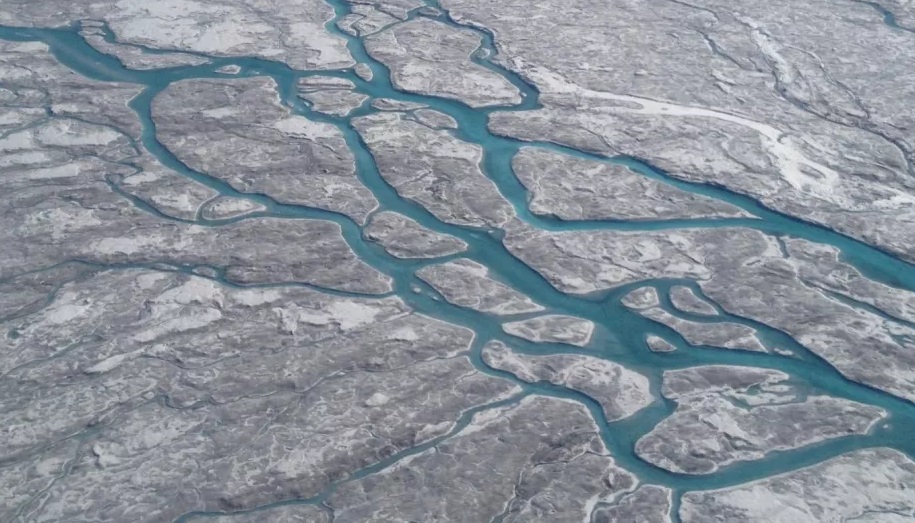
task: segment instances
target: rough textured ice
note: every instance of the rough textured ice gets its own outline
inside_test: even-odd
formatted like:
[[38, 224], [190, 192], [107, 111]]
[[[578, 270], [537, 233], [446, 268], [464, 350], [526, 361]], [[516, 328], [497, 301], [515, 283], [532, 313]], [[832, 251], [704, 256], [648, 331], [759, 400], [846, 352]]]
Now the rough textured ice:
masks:
[[888, 414], [882, 409], [838, 398], [807, 393], [790, 384], [789, 377], [781, 372], [755, 368], [724, 366], [707, 366], [665, 372], [662, 394], [677, 403], [677, 410], [636, 443], [636, 451], [643, 459], [661, 467], [678, 473], [701, 474], [710, 473], [735, 462], [759, 459], [772, 451], [793, 449], [852, 434], [865, 434]]
[[585, 294], [651, 278], [690, 278], [698, 281], [702, 292], [727, 312], [764, 323], [788, 333], [807, 349], [824, 358], [847, 377], [909, 399], [915, 399], [915, 330], [911, 323], [900, 322], [891, 315], [910, 315], [915, 293], [866, 280], [855, 268], [840, 261], [833, 250], [821, 247], [803, 255], [803, 249], [813, 248], [809, 242], [787, 242], [797, 253], [782, 248], [778, 239], [744, 228], [686, 229], [662, 232], [633, 233], [612, 231], [550, 232], [537, 230], [516, 221], [511, 223], [504, 241], [509, 250], [536, 269], [561, 291]]
[[[619, 467], [608, 454], [587, 411], [581, 405], [553, 398], [530, 397], [515, 405], [475, 415], [467, 426], [453, 437], [374, 475], [346, 485], [337, 491], [329, 501], [338, 521], [356, 522], [368, 519], [426, 521], [489, 521], [502, 514], [506, 521], [572, 521], [588, 519], [594, 504], [632, 488], [637, 481], [632, 475]], [[417, 489], [429, 495], [414, 496]]]
[[492, 342], [483, 347], [482, 358], [491, 367], [513, 373], [518, 379], [531, 383], [546, 381], [578, 391], [591, 397], [600, 404], [607, 420], [613, 421], [628, 417], [651, 403], [652, 399], [647, 378], [620, 365], [594, 357], [578, 355], [528, 356], [514, 352], [508, 347], [500, 342]]
[[644, 316], [667, 326], [674, 330], [692, 345], [702, 345], [759, 352], [766, 352], [767, 350], [763, 343], [758, 339], [757, 332], [754, 328], [742, 324], [727, 322], [702, 323], [690, 321], [679, 318], [657, 306], [639, 312]]
[[514, 216], [514, 210], [499, 192], [494, 183], [484, 176], [479, 165], [482, 159], [481, 147], [457, 139], [445, 130], [432, 129], [418, 122], [405, 119], [398, 113], [384, 113], [355, 119], [354, 125], [369, 146], [382, 176], [403, 197], [418, 202], [443, 222], [480, 227], [501, 227]]
[[370, 96], [354, 92], [354, 84], [348, 80], [334, 77], [311, 76], [300, 79], [298, 83], [299, 98], [308, 101], [312, 109], [320, 113], [341, 117], [346, 116], [361, 106]]
[[365, 234], [368, 239], [379, 243], [391, 254], [400, 258], [435, 258], [449, 255], [464, 251], [467, 247], [466, 243], [454, 237], [429, 230], [407, 217], [391, 211], [384, 211], [373, 215], [369, 225], [365, 230]]
[[[314, 496], [332, 482], [402, 450], [448, 432], [462, 411], [518, 392], [512, 383], [475, 372], [466, 355], [472, 332], [413, 313], [398, 299], [337, 298], [302, 288], [229, 289], [212, 280], [153, 271], [107, 271], [62, 287], [43, 310], [4, 322], [0, 330], [16, 329], [18, 335], [3, 357], [2, 416], [6, 431], [3, 461], [30, 454], [69, 435], [85, 431], [79, 451], [71, 450], [69, 473], [46, 490], [30, 492], [45, 518], [63, 520], [90, 516], [103, 519], [124, 519], [130, 511], [143, 506], [146, 520], [170, 519], [195, 507], [216, 510], [251, 507], [292, 496]], [[129, 493], [131, 505], [110, 502]]]
[[597, 219], [638, 220], [693, 218], [709, 217], [714, 218], [748, 216], [744, 212], [730, 205], [705, 197], [695, 195], [637, 174], [624, 166], [598, 162], [536, 148], [523, 147], [513, 160], [513, 171], [531, 194], [530, 209], [535, 214], [553, 216], [566, 220], [593, 220]]
[[596, 523], [628, 523], [637, 521], [641, 523], [670, 523], [671, 519], [670, 515], [672, 502], [672, 493], [670, 489], [653, 485], [642, 485], [632, 492], [623, 496], [616, 502], [607, 506], [600, 507], [594, 512], [591, 522]]
[[563, 343], [581, 346], [585, 346], [590, 342], [594, 329], [594, 324], [590, 321], [568, 316], [556, 315], [546, 315], [524, 320], [503, 324], [503, 330], [510, 334], [536, 342], [546, 342]]
[[364, 521], [621, 522], [898, 522], [915, 520], [915, 468], [910, 433], [915, 390], [915, 181], [915, 6], [904, 0], [867, 1], [625, 0], [504, 0], [118, 0], [111, 2], [6, 0], [0, 4], [0, 451], [0, 521], [360, 522]]
[[650, 335], [646, 337], [646, 342], [651, 350], [655, 352], [671, 352], [676, 350], [676, 347], [669, 342], [662, 338], [654, 335]]
[[280, 2], [276, 0], [161, 0], [151, 4], [142, 0], [121, 0], [111, 3], [71, 2], [33, 2], [29, 0], [11, 0], [0, 6], [0, 23], [11, 25], [49, 27], [66, 26], [76, 20], [100, 20], [106, 22], [122, 42], [155, 48], [201, 53], [217, 56], [254, 56], [286, 63], [299, 69], [332, 69], [354, 65], [343, 39], [330, 34], [322, 25], [333, 16], [331, 6], [319, 0], [296, 0]]
[[711, 316], [717, 315], [717, 311], [714, 306], [696, 295], [690, 287], [680, 286], [676, 286], [670, 289], [670, 299], [673, 306], [681, 311], [689, 313]]
[[335, 126], [292, 114], [279, 101], [276, 84], [270, 79], [252, 78], [228, 80], [191, 80], [174, 83], [154, 100], [153, 109], [158, 139], [189, 167], [225, 181], [238, 191], [265, 194], [279, 202], [305, 205], [344, 213], [361, 222], [378, 205], [373, 195], [356, 177], [353, 156], [347, 147], [342, 134]]
[[390, 28], [366, 38], [367, 49], [372, 56], [382, 62], [392, 70], [392, 78], [396, 86], [407, 91], [443, 96], [460, 100], [473, 107], [514, 104], [521, 100], [520, 92], [503, 77], [471, 61], [470, 56], [480, 45], [480, 37], [471, 31], [459, 29], [430, 19], [419, 18]]
[[524, 295], [504, 284], [491, 278], [486, 267], [468, 259], [459, 259], [454, 261], [422, 268], [417, 275], [441, 293], [450, 303], [480, 311], [500, 315], [507, 315], [542, 311], [543, 307]]
[[720, 490], [691, 492], [684, 494], [680, 511], [681, 520], [688, 523], [714, 520], [741, 522], [769, 521], [775, 523], [812, 523], [826, 521], [885, 521], [889, 522], [910, 520], [915, 512], [915, 499], [912, 495], [911, 486], [915, 480], [915, 462], [900, 452], [885, 448], [875, 448], [848, 453], [816, 465], [755, 482]]

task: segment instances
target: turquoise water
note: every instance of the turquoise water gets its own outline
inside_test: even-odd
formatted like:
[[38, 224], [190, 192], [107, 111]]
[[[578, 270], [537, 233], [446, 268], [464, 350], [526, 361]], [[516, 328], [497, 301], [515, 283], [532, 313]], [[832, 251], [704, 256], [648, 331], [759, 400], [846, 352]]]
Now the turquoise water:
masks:
[[[802, 388], [879, 406], [892, 413], [890, 423], [869, 435], [842, 438], [793, 451], [772, 453], [760, 461], [737, 464], [710, 475], [698, 477], [669, 473], [640, 460], [633, 451], [635, 441], [673, 411], [674, 404], [662, 399], [629, 419], [608, 423], [596, 401], [577, 392], [546, 384], [522, 384], [525, 393], [571, 398], [587, 406], [599, 425], [605, 442], [621, 465], [639, 475], [643, 481], [670, 486], [678, 491], [723, 487], [806, 466], [854, 449], [875, 446], [892, 446], [915, 457], [915, 404], [845, 379], [835, 369], [784, 333], [753, 320], [719, 311], [721, 319], [756, 327], [766, 345], [792, 350], [793, 357], [691, 346], [674, 331], [628, 310], [619, 301], [627, 292], [646, 283], [655, 286], [663, 297], [672, 285], [687, 285], [702, 295], [695, 282], [668, 279], [645, 282], [587, 296], [567, 295], [555, 289], [538, 273], [509, 253], [500, 242], [500, 232], [453, 225], [440, 221], [421, 206], [401, 197], [380, 175], [370, 152], [351, 124], [352, 118], [374, 112], [368, 103], [344, 119], [316, 113], [295, 96], [297, 79], [317, 74], [348, 78], [366, 95], [424, 104], [453, 117], [460, 124], [454, 135], [484, 148], [483, 170], [513, 206], [521, 219], [536, 227], [554, 231], [600, 229], [634, 231], [744, 226], [778, 236], [793, 236], [837, 247], [845, 260], [871, 279], [915, 291], [915, 267], [889, 254], [821, 226], [780, 214], [747, 197], [720, 187], [680, 181], [635, 158], [610, 158], [550, 143], [527, 143], [491, 134], [487, 127], [488, 115], [497, 110], [525, 111], [539, 108], [538, 91], [517, 75], [490, 61], [497, 53], [491, 33], [477, 29], [482, 44], [473, 61], [505, 77], [523, 93], [523, 101], [516, 106], [473, 109], [458, 101], [397, 91], [391, 84], [389, 71], [369, 55], [360, 39], [339, 31], [334, 22], [350, 11], [344, 0], [329, 0], [337, 15], [326, 27], [343, 38], [356, 61], [368, 64], [374, 73], [373, 81], [364, 81], [350, 70], [302, 72], [275, 62], [253, 58], [212, 58], [208, 64], [153, 71], [126, 70], [118, 60], [95, 51], [78, 36], [78, 26], [61, 29], [26, 29], [0, 26], [0, 39], [45, 41], [62, 63], [78, 73], [97, 80], [127, 82], [144, 86], [144, 91], [130, 103], [143, 127], [139, 142], [164, 165], [223, 194], [253, 200], [267, 209], [258, 215], [291, 219], [312, 218], [330, 220], [340, 225], [347, 243], [362, 260], [394, 279], [394, 292], [418, 312], [475, 330], [472, 360], [481, 371], [516, 381], [511, 375], [487, 367], [480, 358], [480, 350], [488, 340], [502, 340], [527, 354], [588, 353], [615, 361], [649, 376], [656, 394], [664, 370], [707, 364], [731, 364], [773, 368], [788, 373]], [[389, 255], [377, 245], [364, 239], [360, 225], [345, 215], [332, 211], [279, 203], [265, 195], [240, 193], [222, 181], [188, 168], [158, 142], [150, 111], [151, 101], [172, 82], [193, 78], [233, 78], [266, 75], [276, 80], [282, 101], [298, 114], [339, 127], [355, 158], [359, 178], [374, 194], [382, 207], [406, 215], [432, 230], [459, 237], [471, 246], [463, 255], [488, 267], [494, 276], [554, 312], [588, 319], [600, 326], [595, 340], [586, 350], [558, 344], [534, 344], [502, 333], [501, 319], [448, 304], [439, 294], [413, 274], [417, 269], [439, 260], [401, 260]], [[690, 192], [722, 200], [751, 213], [755, 219], [713, 219], [638, 221], [566, 221], [531, 214], [527, 207], [528, 194], [511, 170], [511, 160], [523, 144], [541, 147], [592, 160], [621, 164], [644, 176]], [[644, 340], [649, 333], [661, 336], [679, 348], [671, 354], [651, 353]], [[362, 477], [432, 445], [435, 441], [358, 472], [353, 478]], [[702, 322], [718, 321], [675, 311], [665, 297], [663, 307], [683, 318]], [[275, 503], [258, 509], [291, 503], [318, 503], [333, 491], [333, 487], [316, 498]], [[143, 210], [167, 220], [174, 220], [141, 201], [123, 194]], [[215, 71], [226, 64], [242, 67], [240, 75], [223, 75]], [[466, 426], [473, 414], [489, 405], [462, 415], [455, 432]], [[237, 220], [202, 222], [215, 227]], [[441, 16], [443, 23], [459, 25], [445, 14]], [[127, 269], [137, 265], [110, 266]]]
[[908, 32], [915, 32], [915, 29], [910, 28], [899, 24], [894, 13], [877, 2], [873, 2], [865, 0], [852, 0], [858, 3], [869, 6], [883, 17], [883, 22], [888, 26], [896, 30]]

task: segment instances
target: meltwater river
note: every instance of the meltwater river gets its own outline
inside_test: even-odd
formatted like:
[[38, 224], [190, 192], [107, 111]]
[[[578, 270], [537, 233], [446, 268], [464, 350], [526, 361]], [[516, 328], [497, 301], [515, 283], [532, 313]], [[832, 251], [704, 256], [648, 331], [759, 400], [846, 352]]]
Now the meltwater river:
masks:
[[[350, 69], [333, 71], [298, 71], [276, 62], [254, 58], [209, 58], [207, 64], [147, 71], [128, 70], [114, 57], [99, 53], [80, 37], [78, 24], [66, 29], [29, 29], [0, 26], [0, 39], [45, 42], [60, 62], [80, 74], [95, 80], [138, 84], [146, 88], [131, 104], [143, 128], [140, 144], [166, 166], [225, 195], [253, 200], [267, 209], [252, 216], [273, 216], [292, 220], [306, 218], [330, 220], [341, 226], [346, 241], [360, 259], [393, 279], [396, 294], [419, 313], [475, 330], [472, 360], [481, 371], [518, 382], [528, 394], [541, 394], [573, 399], [586, 405], [599, 425], [606, 444], [620, 465], [637, 474], [645, 482], [666, 485], [678, 491], [724, 487], [800, 468], [855, 449], [878, 446], [894, 447], [915, 457], [915, 404], [851, 381], [786, 334], [757, 322], [720, 311], [715, 319], [681, 313], [663, 299], [662, 307], [694, 322], [731, 321], [758, 329], [762, 342], [792, 350], [793, 357], [692, 346], [672, 330], [623, 307], [619, 298], [637, 286], [654, 285], [663, 297], [672, 285], [685, 285], [702, 295], [696, 282], [681, 280], [652, 280], [589, 296], [568, 295], [555, 289], [540, 274], [512, 255], [501, 243], [501, 231], [476, 229], [445, 223], [414, 202], [403, 198], [383, 179], [367, 147], [351, 124], [352, 119], [375, 111], [368, 102], [345, 118], [314, 112], [295, 95], [299, 78], [318, 75], [347, 78], [366, 96], [423, 104], [453, 117], [459, 123], [454, 136], [480, 146], [485, 153], [481, 168], [515, 209], [519, 218], [535, 227], [554, 231], [603, 229], [633, 231], [744, 226], [777, 236], [796, 237], [837, 247], [846, 261], [872, 280], [915, 291], [915, 267], [887, 253], [826, 228], [775, 212], [749, 197], [717, 187], [678, 180], [634, 158], [609, 158], [550, 143], [524, 142], [491, 134], [486, 124], [493, 111], [527, 111], [540, 107], [536, 88], [491, 60], [497, 53], [492, 34], [478, 28], [466, 28], [479, 34], [482, 45], [472, 60], [509, 80], [524, 95], [521, 104], [475, 109], [452, 99], [402, 92], [393, 87], [388, 69], [369, 55], [362, 40], [338, 29], [336, 22], [351, 11], [344, 0], [329, 0], [337, 16], [326, 24], [327, 30], [345, 40], [354, 59], [372, 68], [372, 81], [363, 80]], [[414, 274], [418, 268], [444, 260], [402, 260], [389, 255], [379, 246], [364, 239], [360, 225], [341, 213], [279, 203], [264, 195], [240, 193], [222, 180], [191, 170], [158, 142], [150, 105], [155, 97], [173, 82], [195, 78], [233, 78], [268, 75], [277, 83], [282, 102], [298, 115], [337, 126], [355, 157], [358, 179], [374, 193], [382, 209], [397, 211], [430, 229], [458, 237], [470, 246], [461, 256], [485, 265], [493, 276], [546, 307], [550, 312], [584, 318], [598, 324], [598, 335], [587, 350], [546, 343], [531, 343], [504, 334], [500, 319], [450, 304]], [[881, 407], [890, 413], [889, 422], [868, 435], [841, 438], [791, 451], [772, 453], [757, 461], [734, 464], [706, 477], [670, 473], [640, 460], [634, 453], [635, 441], [673, 411], [675, 405], [662, 399], [628, 419], [608, 424], [598, 403], [583, 394], [552, 385], [519, 383], [512, 375], [488, 367], [479, 356], [484, 343], [501, 339], [517, 350], [531, 354], [579, 352], [606, 358], [649, 376], [656, 394], [665, 370], [710, 364], [733, 364], [777, 369], [790, 375], [793, 381], [815, 391]], [[527, 207], [528, 194], [511, 169], [512, 158], [523, 145], [550, 149], [590, 160], [622, 164], [644, 176], [739, 207], [756, 218], [640, 221], [566, 221], [532, 214]], [[678, 347], [675, 352], [662, 354], [649, 351], [644, 340], [647, 334], [659, 335]], [[432, 442], [360, 471], [355, 477], [364, 476], [437, 443]], [[238, 75], [219, 74], [217, 68], [234, 64], [242, 69]], [[131, 200], [145, 211], [173, 220], [140, 200]], [[316, 498], [280, 503], [316, 503], [329, 496], [333, 488]], [[435, 17], [446, 24], [459, 25], [445, 13]], [[470, 421], [473, 410], [460, 419], [456, 432]], [[198, 223], [218, 227], [234, 220]], [[143, 48], [146, 53], [169, 52]], [[440, 8], [434, 0], [428, 6]]]

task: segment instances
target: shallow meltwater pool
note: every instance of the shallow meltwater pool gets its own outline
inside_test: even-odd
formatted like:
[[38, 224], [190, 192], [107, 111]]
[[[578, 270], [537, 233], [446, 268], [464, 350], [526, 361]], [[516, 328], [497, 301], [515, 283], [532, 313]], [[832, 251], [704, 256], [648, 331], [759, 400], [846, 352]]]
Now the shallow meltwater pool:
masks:
[[[253, 506], [259, 511], [299, 504], [321, 505], [333, 496], [339, 485], [360, 480], [424, 452], [466, 429], [477, 414], [537, 395], [565, 399], [585, 406], [599, 428], [600, 437], [614, 461], [644, 483], [668, 487], [674, 491], [672, 517], [677, 519], [679, 496], [687, 491], [725, 488], [801, 469], [856, 450], [887, 446], [915, 458], [915, 403], [848, 377], [806, 345], [776, 326], [731, 312], [695, 278], [642, 279], [594, 292], [563, 292], [543, 270], [524, 261], [528, 254], [506, 246], [506, 237], [533, 230], [557, 234], [597, 233], [658, 234], [667, 232], [749, 229], [781, 243], [794, 238], [838, 250], [839, 260], [870, 281], [905, 291], [915, 291], [915, 267], [898, 257], [818, 224], [774, 211], [750, 197], [725, 188], [678, 179], [635, 157], [609, 157], [550, 141], [525, 141], [492, 133], [488, 125], [493, 113], [534, 111], [541, 107], [537, 88], [498, 62], [499, 52], [492, 32], [453, 20], [435, 1], [410, 12], [408, 19], [426, 18], [475, 34], [481, 42], [471, 62], [501, 76], [522, 95], [520, 104], [476, 108], [451, 98], [406, 92], [395, 87], [390, 70], [367, 51], [364, 39], [339, 29], [338, 22], [353, 11], [344, 0], [328, 0], [336, 15], [324, 25], [330, 34], [343, 39], [354, 60], [372, 70], [370, 81], [350, 69], [298, 71], [278, 62], [249, 57], [216, 57], [184, 52], [205, 59], [206, 63], [142, 71], [125, 68], [116, 58], [99, 52], [80, 37], [80, 24], [55, 30], [0, 26], [0, 40], [45, 43], [57, 60], [75, 73], [97, 81], [133, 84], [143, 89], [129, 104], [142, 127], [130, 144], [151, 154], [160, 165], [225, 197], [249, 202], [258, 211], [244, 216], [184, 221], [215, 230], [255, 218], [332, 221], [357, 259], [390, 279], [392, 290], [374, 298], [397, 297], [417, 314], [473, 330], [470, 359], [478, 372], [509, 381], [522, 392], [464, 411], [447, 433], [333, 479], [318, 496], [296, 496]], [[279, 101], [290, 113], [337, 128], [353, 158], [357, 177], [378, 202], [378, 210], [398, 213], [434, 233], [451, 236], [467, 245], [464, 251], [439, 258], [398, 258], [369, 236], [368, 225], [343, 212], [287, 202], [258, 191], [243, 191], [224, 179], [190, 167], [159, 141], [152, 103], [173, 84], [192, 79], [238, 80], [267, 77], [274, 80]], [[781, 448], [748, 459], [730, 462], [707, 474], [688, 473], [647, 461], [636, 452], [637, 442], [675, 413], [679, 404], [666, 391], [665, 373], [702, 366], [747, 366], [787, 377], [777, 383], [794, 391], [776, 404], [789, 405], [816, 396], [836, 398], [886, 411], [887, 415], [865, 429]], [[386, 112], [371, 104], [382, 99], [427, 107], [452, 118], [456, 126], [446, 134], [480, 150], [479, 167], [516, 215], [502, 227], [466, 225], [446, 219], [390, 182], [355, 120]], [[591, 162], [620, 166], [650, 180], [740, 209], [740, 217], [625, 220], [567, 220], [530, 211], [531, 193], [513, 171], [513, 161], [524, 147]], [[630, 415], [614, 420], [596, 395], [542, 376], [527, 379], [507, 366], [493, 365], [489, 353], [498, 341], [524, 356], [586, 355], [604, 360], [645, 376], [654, 401]], [[469, 259], [489, 277], [539, 306], [539, 310], [499, 314], [458, 303], [429, 272], [437, 265]], [[343, 117], [319, 111], [299, 96], [299, 81], [311, 77], [344, 79], [368, 99]], [[577, 345], [559, 340], [539, 340], [506, 332], [505, 323], [527, 321], [545, 314], [585, 320], [595, 326], [587, 342]], [[753, 331], [763, 350], [731, 350], [698, 333], [691, 340], [684, 329], [704, 334], [724, 323], [734, 332]], [[769, 376], [732, 405], [747, 411], [775, 393]], [[913, 325], [873, 305], [837, 293], [836, 299], [908, 329]], [[684, 289], [713, 309], [711, 314], [683, 311], [669, 297]], [[274, 288], [270, 285], [239, 283], [217, 269], [211, 278], [228, 289]], [[139, 198], [122, 194], [141, 210], [169, 223], [180, 221]], [[343, 299], [373, 298], [365, 293], [309, 285], [311, 289]], [[154, 269], [156, 264], [127, 262], [121, 263], [85, 263], [97, 269]], [[658, 302], [642, 308], [626, 302], [647, 287], [654, 289]], [[227, 510], [203, 510], [183, 514], [178, 521], [222, 514]], [[650, 350], [651, 339], [665, 341], [670, 350]], [[195, 275], [193, 264], [168, 269]], [[167, 54], [171, 51], [134, 46], [145, 53]], [[116, 44], [116, 35], [105, 25], [105, 40]], [[237, 66], [237, 74], [224, 73], [226, 66]], [[790, 420], [802, 430], [803, 420]]]

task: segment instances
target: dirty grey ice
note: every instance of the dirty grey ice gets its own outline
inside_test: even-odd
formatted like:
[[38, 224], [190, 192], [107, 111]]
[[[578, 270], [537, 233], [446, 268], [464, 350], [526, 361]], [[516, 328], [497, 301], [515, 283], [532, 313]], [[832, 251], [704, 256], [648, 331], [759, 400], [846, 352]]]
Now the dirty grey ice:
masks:
[[908, 0], [541, 0], [0, 0], [0, 522], [644, 522], [915, 522], [915, 2]]

